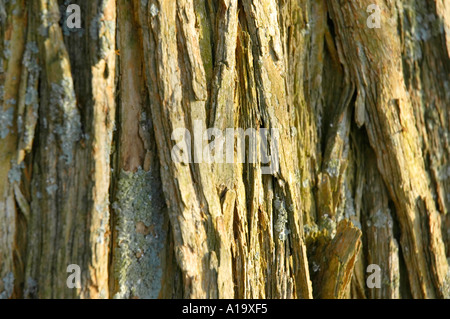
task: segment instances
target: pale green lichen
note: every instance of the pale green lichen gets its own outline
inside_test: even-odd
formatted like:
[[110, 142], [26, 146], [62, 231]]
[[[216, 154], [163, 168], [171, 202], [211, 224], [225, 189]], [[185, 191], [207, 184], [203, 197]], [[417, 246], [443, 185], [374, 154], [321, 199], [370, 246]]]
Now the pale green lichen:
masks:
[[361, 229], [361, 225], [359, 216], [357, 214], [355, 205], [354, 201], [354, 197], [348, 184], [348, 180], [346, 178], [342, 185], [340, 195], [340, 200], [339, 205], [336, 210], [336, 219], [337, 223], [344, 219], [350, 220], [355, 227]]
[[56, 183], [55, 179], [52, 177], [51, 177], [46, 180], [46, 188], [45, 188], [48, 195], [53, 195], [58, 189], [58, 185]]
[[9, 299], [12, 295], [14, 287], [14, 279], [15, 281], [14, 274], [11, 272], [10, 272], [6, 274], [6, 276], [2, 279], [3, 283], [3, 292], [0, 293], [0, 299]]
[[14, 113], [14, 108], [11, 107], [6, 110], [1, 110], [0, 108], [0, 138], [3, 139], [10, 133], [10, 127], [11, 129], [13, 125]]
[[[444, 299], [450, 299], [450, 267], [449, 267], [445, 278], [441, 289], [441, 293]], [[448, 258], [448, 261], [450, 265], [450, 258]]]
[[50, 185], [49, 184], [46, 188], [46, 191], [48, 195], [51, 195], [55, 193], [58, 189], [58, 185], [54, 184]]
[[280, 240], [285, 241], [290, 232], [287, 228], [288, 218], [288, 213], [285, 208], [285, 204], [277, 197], [274, 201], [274, 206], [277, 212], [277, 217], [276, 221], [274, 225], [275, 232]]
[[[5, 5], [0, 3], [0, 25], [1, 25], [5, 23], [7, 18], [7, 14], [5, 9]], [[3, 1], [6, 3], [9, 1]]]
[[27, 86], [25, 94], [25, 105], [27, 109], [24, 117], [23, 125], [19, 125], [19, 128], [23, 134], [22, 138], [25, 146], [28, 150], [31, 148], [31, 144], [34, 138], [35, 127], [37, 122], [39, 105], [38, 98], [38, 92], [36, 88], [40, 70], [37, 57], [39, 50], [37, 44], [31, 41], [26, 44], [26, 48], [23, 59], [23, 65], [27, 68], [28, 72]]
[[326, 171], [330, 177], [337, 177], [339, 176], [340, 164], [340, 160], [338, 159], [334, 159], [330, 160], [327, 166]]
[[305, 236], [307, 236], [311, 234], [313, 234], [319, 231], [319, 230], [318, 226], [314, 223], [310, 224], [305, 224], [304, 227], [303, 226]]
[[29, 277], [28, 276], [26, 283], [24, 293], [24, 298], [28, 299], [37, 298], [38, 289], [38, 285], [36, 281], [33, 278]]
[[117, 236], [117, 250], [115, 254], [115, 276], [118, 281], [118, 291], [114, 298], [127, 298], [136, 297], [142, 299], [150, 299], [157, 298], [161, 289], [162, 271], [162, 255], [166, 238], [166, 234], [163, 227], [164, 221], [164, 211], [165, 207], [159, 179], [151, 172], [147, 172], [139, 168], [136, 173], [122, 171], [119, 177], [118, 188], [116, 196], [116, 201], [112, 206], [115, 212]]
[[103, 0], [99, 6], [97, 15], [92, 19], [89, 29], [89, 34], [92, 39], [98, 42], [98, 59], [105, 59], [107, 55], [115, 46], [115, 36], [114, 38], [116, 24], [115, 21], [105, 19], [104, 12], [108, 4], [108, 0]]
[[319, 221], [318, 225], [320, 230], [326, 230], [328, 234], [332, 235], [331, 236], [331, 238], [334, 238], [334, 236], [336, 233], [336, 223], [328, 214], [324, 214]]
[[49, 29], [52, 24], [54, 24], [59, 23], [60, 19], [60, 15], [59, 12], [50, 12], [46, 9], [44, 8], [40, 13], [40, 19], [41, 23], [37, 30], [39, 34], [43, 37], [48, 37], [49, 33]]
[[97, 237], [96, 238], [96, 242], [99, 244], [103, 244], [105, 240], [107, 231], [108, 231], [109, 225], [110, 216], [109, 211], [109, 202], [110, 201], [106, 200], [101, 203], [95, 205], [96, 212], [99, 217], [101, 217], [100, 220], [100, 225], [96, 230], [95, 232]]
[[43, 24], [42, 24], [38, 27], [37, 31], [38, 30], [39, 35], [41, 35], [43, 37], [48, 37], [48, 26], [47, 26]]
[[35, 71], [39, 70], [39, 64], [38, 66], [36, 55], [39, 51], [37, 44], [33, 41], [31, 41], [26, 43], [26, 46], [25, 51], [23, 57], [23, 65], [30, 71]]
[[24, 167], [24, 163], [23, 162], [19, 163], [21, 164], [13, 163], [11, 168], [8, 173], [8, 178], [10, 183], [12, 184], [16, 182], [19, 182], [21, 178], [21, 171]]
[[7, 60], [11, 57], [10, 42], [11, 41], [5, 40], [4, 41], [4, 48], [3, 55]]
[[[37, 56], [39, 51], [37, 44], [33, 41], [28, 41], [25, 46], [25, 49], [22, 61], [23, 66], [27, 69], [28, 73], [26, 78], [27, 84], [24, 99], [19, 105], [19, 113], [17, 119], [17, 125], [18, 131], [27, 149], [31, 147], [31, 144], [34, 137], [34, 131], [38, 116], [37, 112], [38, 108], [38, 93], [36, 89], [40, 68], [38, 62]], [[23, 110], [23, 101], [27, 110]]]
[[374, 227], [379, 228], [385, 228], [392, 225], [390, 225], [388, 223], [388, 215], [390, 212], [388, 208], [387, 211], [383, 211], [380, 209], [378, 209], [376, 213], [373, 215], [371, 217], [372, 222]]
[[79, 112], [76, 106], [76, 100], [72, 80], [65, 77], [60, 83], [51, 83], [50, 106], [55, 111], [51, 113], [52, 119], [56, 124], [55, 132], [59, 138], [62, 151], [62, 158], [65, 160], [66, 164], [71, 164], [73, 160], [74, 144], [81, 139], [81, 125]]

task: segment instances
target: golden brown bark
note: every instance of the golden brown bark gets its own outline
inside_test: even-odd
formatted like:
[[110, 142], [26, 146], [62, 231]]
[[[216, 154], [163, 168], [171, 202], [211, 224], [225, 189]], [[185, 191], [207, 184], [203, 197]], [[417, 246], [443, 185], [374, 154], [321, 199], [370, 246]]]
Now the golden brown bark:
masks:
[[[450, 6], [444, 0], [372, 0], [346, 1], [324, 0], [116, 0], [72, 1], [81, 7], [82, 30], [70, 30], [64, 25], [66, 2], [62, 0], [0, 1], [0, 298], [450, 298], [450, 274], [447, 259], [450, 255], [450, 165], [449, 161], [450, 93]], [[202, 153], [194, 132], [197, 126], [223, 132], [230, 128], [243, 130], [231, 135], [233, 162], [210, 163], [196, 160]], [[245, 130], [270, 131], [269, 144], [255, 146], [255, 161], [247, 160], [252, 146]], [[66, 282], [70, 263], [82, 268], [82, 289], [68, 289]], [[381, 266], [381, 289], [367, 287], [367, 266], [373, 264]], [[381, 9], [381, 28], [368, 28], [370, 4]], [[277, 156], [280, 165], [268, 172], [264, 151]], [[175, 137], [177, 131], [189, 132], [192, 138], [184, 145]], [[177, 156], [192, 156], [189, 164], [174, 160], [174, 149]], [[180, 145], [192, 147], [191, 154], [180, 153]]]

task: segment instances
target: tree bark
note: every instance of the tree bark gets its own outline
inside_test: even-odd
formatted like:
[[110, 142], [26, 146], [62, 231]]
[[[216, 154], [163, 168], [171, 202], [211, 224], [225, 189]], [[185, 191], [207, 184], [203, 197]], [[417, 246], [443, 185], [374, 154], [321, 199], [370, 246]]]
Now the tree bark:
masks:
[[[443, 0], [313, 0], [97, 0], [93, 1], [35, 0], [0, 1], [0, 298], [450, 298], [450, 146], [450, 4]], [[208, 161], [201, 145], [213, 142], [195, 133], [214, 127], [214, 156], [221, 140], [232, 160]], [[66, 23], [68, 3], [80, 5], [82, 29], [70, 29]], [[81, 266], [81, 288], [71, 289], [67, 286], [68, 265]], [[369, 288], [367, 266], [375, 264], [381, 268], [381, 287]], [[373, 4], [380, 10], [380, 29], [367, 26]], [[258, 135], [268, 133], [267, 143], [258, 143]], [[253, 139], [247, 128], [259, 132]]]

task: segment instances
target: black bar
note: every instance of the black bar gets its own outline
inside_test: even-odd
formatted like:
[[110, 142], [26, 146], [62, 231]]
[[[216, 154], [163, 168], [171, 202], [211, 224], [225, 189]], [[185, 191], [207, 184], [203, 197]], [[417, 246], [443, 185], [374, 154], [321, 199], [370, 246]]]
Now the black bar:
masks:
[[106, 318], [110, 316], [121, 319], [152, 318], [270, 318], [288, 319], [301, 318], [325, 318], [345, 316], [352, 317], [370, 314], [384, 317], [393, 310], [400, 310], [403, 317], [410, 314], [415, 314], [424, 309], [433, 309], [433, 313], [437, 313], [441, 307], [444, 314], [450, 305], [449, 300], [2, 300], [0, 304], [1, 314], [5, 315], [10, 312], [16, 316], [22, 311], [29, 312], [34, 315], [41, 314], [50, 315], [54, 314], [63, 319], [67, 315], [94, 318]]

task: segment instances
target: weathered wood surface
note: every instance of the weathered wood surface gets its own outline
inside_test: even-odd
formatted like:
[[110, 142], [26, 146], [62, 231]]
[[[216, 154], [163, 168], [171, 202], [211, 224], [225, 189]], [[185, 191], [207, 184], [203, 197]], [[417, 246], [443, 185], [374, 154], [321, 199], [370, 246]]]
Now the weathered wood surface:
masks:
[[[0, 298], [414, 298], [450, 298], [450, 274], [447, 259], [450, 255], [450, 140], [450, 4], [444, 0], [304, 0], [113, 0], [73, 1], [81, 6], [82, 30], [68, 30], [64, 23], [66, 0], [4, 1], [0, 5]], [[206, 128], [278, 129], [279, 141], [268, 145], [269, 151], [278, 154], [279, 169], [267, 175], [258, 149], [255, 162], [214, 163], [173, 161], [173, 148], [180, 145], [173, 135], [176, 129], [187, 129], [192, 135], [197, 123]], [[82, 289], [67, 289], [67, 266], [74, 263], [82, 268]], [[366, 267], [372, 263], [381, 266], [382, 286], [378, 289], [368, 289]], [[368, 6], [375, 4], [381, 9], [381, 28], [367, 28]], [[249, 154], [249, 143], [231, 148], [235, 159]], [[237, 133], [232, 139], [238, 146], [249, 140]]]

